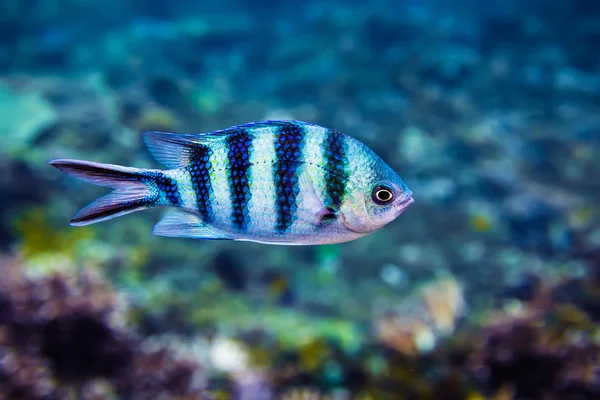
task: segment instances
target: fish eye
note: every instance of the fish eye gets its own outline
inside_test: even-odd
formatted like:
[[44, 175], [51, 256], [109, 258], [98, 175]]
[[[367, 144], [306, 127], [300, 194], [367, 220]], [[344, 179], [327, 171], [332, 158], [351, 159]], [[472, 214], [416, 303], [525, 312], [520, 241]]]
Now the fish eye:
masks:
[[394, 200], [394, 192], [391, 188], [381, 185], [377, 185], [374, 189], [372, 193], [372, 198], [374, 202], [378, 205], [386, 205], [390, 203]]

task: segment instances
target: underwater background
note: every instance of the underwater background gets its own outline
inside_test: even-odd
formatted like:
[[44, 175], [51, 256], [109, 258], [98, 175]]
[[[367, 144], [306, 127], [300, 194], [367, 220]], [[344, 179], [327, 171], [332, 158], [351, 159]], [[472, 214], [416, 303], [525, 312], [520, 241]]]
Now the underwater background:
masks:
[[[599, 399], [600, 393], [600, 3], [596, 0], [421, 0], [287, 0], [223, 0], [212, 2], [185, 0], [1, 0], [0, 11], [0, 399], [257, 399], [358, 400], [419, 399]], [[141, 131], [206, 132], [264, 119], [297, 119], [339, 130], [363, 141], [393, 167], [413, 191], [416, 203], [391, 224], [355, 242], [328, 246], [285, 247], [223, 241], [199, 241], [152, 236], [151, 230], [165, 210], [149, 210], [88, 227], [71, 227], [67, 224], [76, 211], [106, 191], [66, 177], [46, 163], [54, 158], [74, 158], [146, 168], [159, 168], [142, 142]]]

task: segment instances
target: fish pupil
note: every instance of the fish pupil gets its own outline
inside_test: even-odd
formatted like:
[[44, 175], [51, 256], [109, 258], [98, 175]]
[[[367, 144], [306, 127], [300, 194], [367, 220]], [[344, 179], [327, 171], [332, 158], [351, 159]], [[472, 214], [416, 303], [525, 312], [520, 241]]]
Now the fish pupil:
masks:
[[378, 186], [374, 189], [372, 197], [375, 203], [379, 205], [385, 205], [390, 203], [394, 198], [394, 192], [390, 188], [383, 186]]

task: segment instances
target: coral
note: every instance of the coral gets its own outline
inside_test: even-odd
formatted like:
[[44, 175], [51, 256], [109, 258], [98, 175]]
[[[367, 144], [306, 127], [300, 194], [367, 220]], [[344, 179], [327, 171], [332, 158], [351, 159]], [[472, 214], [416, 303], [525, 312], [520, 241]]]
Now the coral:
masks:
[[164, 349], [148, 352], [138, 351], [129, 365], [128, 370], [119, 376], [115, 381], [116, 392], [124, 398], [145, 399], [165, 398], [170, 399], [204, 399], [208, 397], [200, 386], [203, 382], [198, 379], [198, 366], [194, 361], [175, 359]]
[[74, 276], [56, 273], [35, 279], [26, 277], [17, 258], [2, 258], [0, 264], [3, 278], [0, 282], [0, 397], [14, 399], [69, 399], [68, 392], [89, 393], [90, 398], [102, 398], [101, 393], [113, 393], [121, 398], [139, 399], [170, 398], [200, 399], [204, 397], [198, 378], [199, 366], [191, 360], [175, 358], [164, 349], [146, 350], [142, 340], [126, 330], [121, 318], [122, 310], [118, 297], [106, 283], [92, 273], [84, 271]]
[[399, 307], [386, 311], [375, 323], [379, 339], [384, 343], [402, 353], [413, 355], [433, 350], [438, 340], [447, 337], [453, 333], [459, 320], [466, 312], [463, 286], [451, 276], [435, 278], [420, 287], [409, 294]]
[[[598, 329], [588, 314], [574, 305], [555, 301], [549, 294], [563, 287], [563, 282], [544, 283], [544, 290], [532, 295], [532, 288], [518, 289], [522, 301], [520, 308], [487, 312], [465, 324], [456, 324], [456, 318], [464, 308], [461, 286], [452, 279], [445, 277], [424, 285], [408, 298], [406, 306], [396, 311], [406, 313], [384, 317], [380, 320], [381, 343], [362, 342], [358, 347], [351, 349], [340, 345], [338, 341], [317, 337], [309, 341], [285, 342], [273, 337], [271, 329], [239, 336], [251, 361], [246, 365], [245, 375], [254, 368], [260, 368], [266, 378], [253, 386], [268, 387], [281, 398], [350, 399], [404, 399], [477, 400], [486, 398], [504, 400], [515, 399], [593, 399], [600, 395], [600, 347], [597, 342]], [[419, 347], [419, 332], [434, 335], [435, 347]], [[236, 382], [235, 373], [229, 376]]]
[[493, 324], [485, 329], [482, 333], [476, 349], [470, 361], [477, 379], [482, 386], [492, 393], [508, 387], [513, 391], [515, 398], [545, 398], [549, 399], [594, 398], [600, 394], [600, 347], [591, 340], [580, 336], [578, 341], [568, 338], [558, 339], [551, 337], [557, 332], [539, 316], [514, 320], [510, 319]]

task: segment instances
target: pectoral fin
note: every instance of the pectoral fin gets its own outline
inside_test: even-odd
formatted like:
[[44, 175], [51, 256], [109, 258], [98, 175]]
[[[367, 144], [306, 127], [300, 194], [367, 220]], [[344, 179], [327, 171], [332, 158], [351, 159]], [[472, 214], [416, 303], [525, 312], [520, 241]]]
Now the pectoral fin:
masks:
[[337, 211], [331, 208], [326, 207], [314, 188], [310, 176], [309, 172], [305, 170], [301, 175], [299, 180], [300, 190], [305, 196], [302, 208], [298, 210], [299, 218], [310, 221], [317, 226], [323, 226], [337, 219], [338, 215]]

